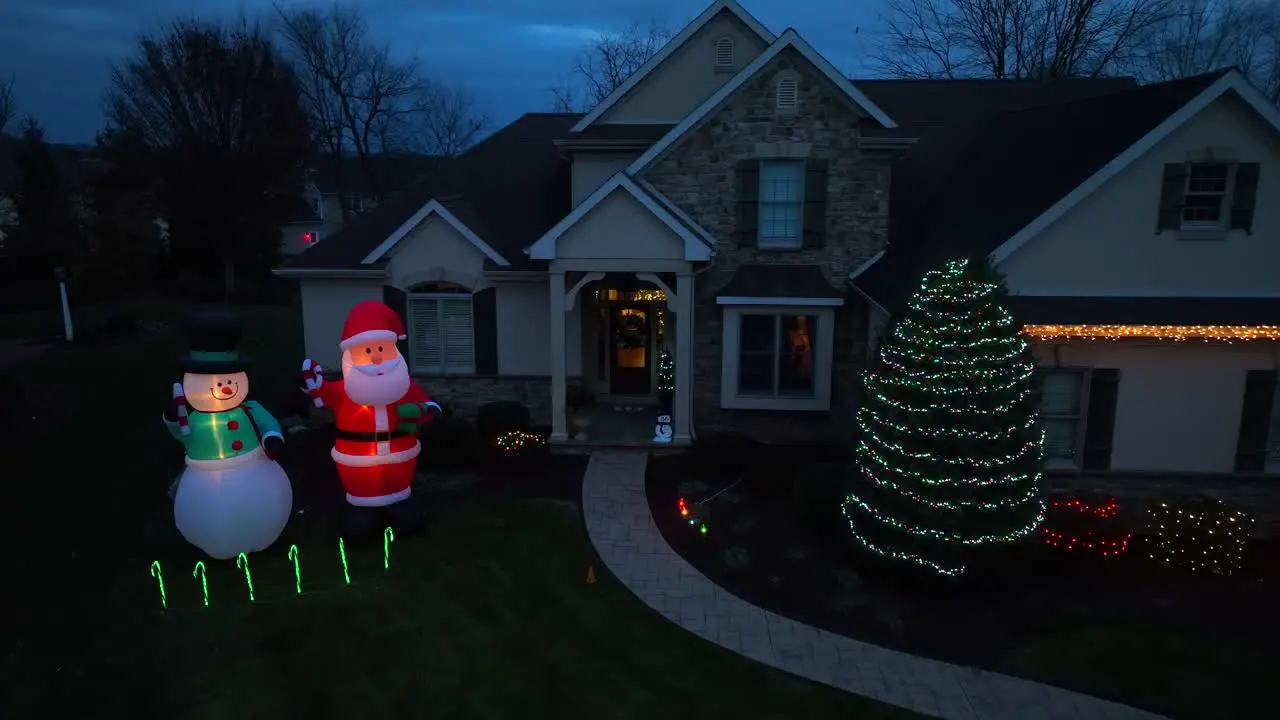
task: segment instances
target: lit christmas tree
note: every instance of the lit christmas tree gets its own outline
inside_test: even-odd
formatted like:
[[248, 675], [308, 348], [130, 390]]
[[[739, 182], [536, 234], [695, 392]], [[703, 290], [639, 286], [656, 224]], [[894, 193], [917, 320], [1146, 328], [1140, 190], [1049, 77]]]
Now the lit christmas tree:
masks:
[[962, 575], [967, 561], [984, 548], [1004, 545], [1034, 533], [1043, 520], [1045, 508], [1040, 492], [1043, 435], [1038, 425], [1031, 352], [1010, 312], [1002, 304], [1008, 293], [997, 277], [962, 260], [929, 272], [881, 347], [876, 364], [865, 374], [865, 394], [858, 418], [862, 437], [857, 450], [859, 477], [843, 508], [856, 542], [874, 553], [950, 576]]
[[657, 387], [663, 410], [669, 412], [671, 408], [671, 400], [674, 390], [674, 366], [672, 357], [669, 351], [664, 350], [659, 353], [657, 368]]

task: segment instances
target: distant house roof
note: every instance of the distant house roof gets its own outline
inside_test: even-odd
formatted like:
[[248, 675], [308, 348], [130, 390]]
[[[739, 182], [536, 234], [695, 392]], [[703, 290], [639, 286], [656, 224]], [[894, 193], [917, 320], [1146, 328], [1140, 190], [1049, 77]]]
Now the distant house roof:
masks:
[[405, 222], [432, 200], [440, 197], [454, 215], [511, 264], [503, 269], [536, 268], [544, 264], [527, 259], [522, 250], [562, 219], [570, 211], [570, 165], [553, 144], [582, 116], [578, 114], [528, 113], [444, 165], [440, 172], [425, 178], [347, 224], [340, 231], [292, 259], [282, 270], [356, 269], [369, 266], [360, 262]]
[[[310, 162], [308, 178], [324, 194], [359, 194], [370, 195], [376, 192], [358, 157], [348, 156], [339, 159], [322, 154]], [[426, 176], [440, 170], [443, 165], [448, 162], [448, 158], [408, 153], [373, 154], [368, 160], [370, 171], [379, 178], [382, 192], [398, 191], [414, 184]]]
[[[1064, 99], [1010, 110], [981, 118], [969, 139], [947, 138], [957, 146], [931, 160], [943, 179], [926, 190], [902, 186], [895, 176], [892, 203], [906, 206], [891, 214], [890, 241], [885, 256], [856, 279], [856, 286], [884, 307], [893, 308], [906, 298], [925, 269], [950, 257], [975, 257], [987, 255], [1228, 72], [1220, 71], [1187, 79]], [[917, 177], [925, 168], [916, 166]]]

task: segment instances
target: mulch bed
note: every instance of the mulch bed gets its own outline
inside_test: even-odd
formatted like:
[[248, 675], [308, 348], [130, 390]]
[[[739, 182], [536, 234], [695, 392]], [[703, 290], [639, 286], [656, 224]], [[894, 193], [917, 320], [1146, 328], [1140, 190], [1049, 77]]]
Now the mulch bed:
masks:
[[[679, 500], [694, 505], [732, 483], [698, 478], [690, 456], [652, 457], [648, 466], [647, 495], [655, 521], [669, 544], [708, 578], [747, 601], [790, 618], [863, 641], [953, 663], [1007, 671], [1009, 654], [1035, 640], [1086, 626], [1157, 623], [1260, 646], [1280, 644], [1280, 624], [1274, 620], [1280, 601], [1280, 555], [1275, 544], [1256, 543], [1246, 557], [1246, 568], [1230, 578], [1174, 571], [1151, 563], [1144, 539], [1138, 536], [1120, 557], [1100, 558], [1055, 550], [1036, 540], [1011, 552], [1005, 573], [997, 577], [974, 576], [962, 583], [929, 580], [888, 569], [853, 551], [839, 526], [812, 522], [787, 492], [747, 482], [728, 489], [709, 502], [705, 534], [680, 515]], [[774, 487], [786, 487], [790, 479], [777, 477]]]

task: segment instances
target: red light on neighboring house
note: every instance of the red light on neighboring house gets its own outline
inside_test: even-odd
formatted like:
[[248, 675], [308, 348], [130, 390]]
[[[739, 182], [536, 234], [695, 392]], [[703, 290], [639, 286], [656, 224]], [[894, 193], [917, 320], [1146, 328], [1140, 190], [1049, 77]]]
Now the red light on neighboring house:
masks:
[[315, 237], [313, 234], [308, 232], [303, 234], [303, 238], [304, 244], [309, 245], [314, 243]]

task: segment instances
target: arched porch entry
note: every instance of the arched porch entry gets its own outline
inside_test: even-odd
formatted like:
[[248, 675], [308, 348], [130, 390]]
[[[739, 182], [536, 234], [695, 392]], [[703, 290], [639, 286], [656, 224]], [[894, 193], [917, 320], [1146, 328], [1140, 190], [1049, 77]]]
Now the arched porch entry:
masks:
[[[634, 265], [596, 261], [596, 269], [582, 266], [582, 261], [553, 261], [551, 269], [551, 307], [552, 442], [568, 442], [568, 394], [572, 388], [606, 405], [669, 404], [673, 418], [673, 443], [690, 443], [692, 331], [692, 276], [690, 263], [663, 263], [650, 260]], [[570, 381], [566, 374], [568, 353], [579, 347], [581, 352], [581, 376]], [[665, 354], [674, 366], [672, 387], [666, 393], [658, 369]], [[573, 331], [581, 333], [581, 343], [569, 343], [568, 317], [580, 318]]]

